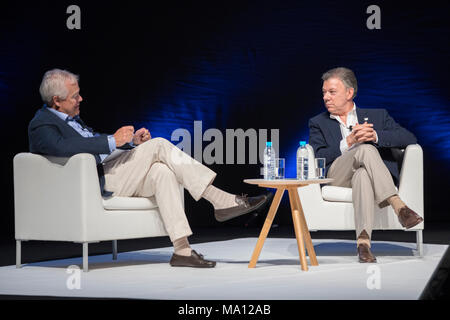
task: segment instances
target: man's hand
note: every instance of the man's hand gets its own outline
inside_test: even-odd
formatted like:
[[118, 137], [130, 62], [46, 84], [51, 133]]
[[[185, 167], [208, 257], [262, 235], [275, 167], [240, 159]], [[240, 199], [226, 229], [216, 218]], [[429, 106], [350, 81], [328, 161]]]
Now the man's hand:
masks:
[[134, 131], [134, 127], [132, 126], [124, 126], [117, 130], [113, 136], [116, 142], [116, 147], [120, 147], [127, 143], [131, 142], [133, 138]]
[[370, 142], [375, 142], [376, 140], [376, 134], [372, 124], [366, 122], [362, 124], [357, 124], [352, 128], [352, 132], [351, 133], [347, 138], [347, 143], [350, 148], [353, 144], [359, 143]]
[[149, 131], [145, 128], [141, 128], [135, 132], [133, 139], [133, 143], [136, 145], [138, 145], [151, 139], [151, 135]]

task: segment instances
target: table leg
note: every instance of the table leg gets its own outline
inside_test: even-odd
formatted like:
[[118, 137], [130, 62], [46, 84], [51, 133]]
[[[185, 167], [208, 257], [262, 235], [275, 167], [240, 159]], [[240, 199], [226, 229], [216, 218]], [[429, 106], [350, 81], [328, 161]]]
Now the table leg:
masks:
[[293, 189], [292, 195], [293, 195], [296, 203], [296, 207], [298, 208], [300, 220], [303, 231], [303, 233], [308, 254], [310, 258], [311, 265], [316, 266], [318, 266], [318, 263], [313, 244], [311, 238], [310, 234], [304, 214], [299, 196], [298, 191], [297, 189]]
[[261, 251], [264, 243], [269, 231], [277, 211], [282, 197], [285, 190], [285, 188], [278, 188], [274, 197], [264, 224], [259, 237], [256, 245], [250, 262], [247, 268], [253, 268], [255, 267]]
[[307, 271], [308, 269], [305, 250], [303, 234], [303, 229], [301, 225], [300, 215], [298, 210], [296, 201], [295, 200], [294, 189], [288, 189], [291, 208], [293, 220], [294, 228], [296, 236], [299, 254], [300, 261], [302, 270]]

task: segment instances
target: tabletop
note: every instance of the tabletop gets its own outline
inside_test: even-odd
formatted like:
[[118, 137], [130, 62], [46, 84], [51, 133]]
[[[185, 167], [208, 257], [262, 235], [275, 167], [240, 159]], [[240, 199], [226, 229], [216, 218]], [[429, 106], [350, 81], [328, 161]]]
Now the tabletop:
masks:
[[292, 178], [293, 179], [277, 179], [273, 180], [259, 179], [245, 179], [244, 182], [250, 184], [254, 184], [262, 186], [267, 186], [269, 185], [274, 187], [281, 186], [279, 187], [298, 186], [302, 186], [312, 184], [325, 184], [333, 181], [335, 180], [330, 178], [320, 179], [315, 178], [317, 179], [300, 180]]

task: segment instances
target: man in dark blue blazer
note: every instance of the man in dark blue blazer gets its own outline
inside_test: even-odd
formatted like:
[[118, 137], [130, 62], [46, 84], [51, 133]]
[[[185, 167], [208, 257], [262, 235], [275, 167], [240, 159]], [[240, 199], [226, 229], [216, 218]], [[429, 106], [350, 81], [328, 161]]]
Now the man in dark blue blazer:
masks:
[[[46, 103], [42, 108], [38, 110], [29, 125], [28, 131], [29, 135], [29, 152], [64, 157], [69, 157], [78, 153], [90, 153], [94, 155], [97, 163], [97, 168], [102, 196], [107, 197], [113, 193], [104, 189], [105, 182], [101, 155], [108, 155], [111, 151], [109, 141], [115, 135], [118, 139], [118, 134], [110, 136], [94, 132], [91, 128], [87, 127], [81, 119], [75, 114], [74, 118], [69, 120], [70, 116], [67, 114], [66, 120], [63, 120], [48, 107]], [[77, 121], [83, 132], [89, 132], [93, 136], [88, 139], [75, 130], [69, 125], [69, 121]], [[124, 140], [131, 140], [133, 131], [128, 128], [120, 130], [126, 136]], [[128, 142], [117, 148], [124, 149], [129, 149], [134, 148]], [[82, 100], [80, 95], [80, 101]]]
[[[217, 264], [213, 261], [208, 261], [191, 249], [187, 237], [192, 234], [184, 209], [179, 191], [180, 183], [197, 200], [204, 198], [213, 205], [216, 219], [222, 222], [250, 212], [262, 206], [267, 200], [267, 196], [247, 197], [228, 193], [213, 186], [212, 182], [216, 175], [213, 171], [190, 157], [164, 138], [151, 139], [151, 135], [145, 127], [134, 132], [133, 126], [123, 126], [112, 135], [96, 133], [79, 118], [81, 98], [77, 76], [65, 70], [55, 69], [45, 73], [40, 88], [40, 93], [45, 105], [37, 111], [28, 128], [30, 152], [54, 156], [69, 157], [79, 153], [89, 153], [94, 155], [96, 159], [102, 195], [149, 197], [154, 196], [159, 208], [162, 220], [174, 247], [174, 252], [170, 262], [171, 266], [211, 268]], [[117, 148], [132, 149], [122, 153], [115, 159], [105, 159]]]
[[400, 223], [406, 228], [411, 228], [424, 220], [419, 215], [406, 206], [398, 196], [394, 181], [398, 181], [399, 173], [397, 163], [392, 155], [391, 148], [404, 148], [410, 144], [415, 144], [417, 140], [413, 134], [395, 122], [385, 109], [364, 109], [356, 107], [353, 100], [357, 92], [357, 81], [354, 73], [350, 69], [339, 67], [330, 70], [323, 74], [323, 98], [327, 111], [312, 118], [309, 122], [310, 134], [309, 143], [313, 147], [316, 157], [326, 158], [327, 177], [334, 179], [332, 186], [352, 187], [353, 204], [355, 211], [355, 221], [357, 240], [357, 249], [360, 262], [377, 262], [370, 250], [370, 239], [372, 228], [375, 203], [382, 207], [390, 204], [398, 216]]

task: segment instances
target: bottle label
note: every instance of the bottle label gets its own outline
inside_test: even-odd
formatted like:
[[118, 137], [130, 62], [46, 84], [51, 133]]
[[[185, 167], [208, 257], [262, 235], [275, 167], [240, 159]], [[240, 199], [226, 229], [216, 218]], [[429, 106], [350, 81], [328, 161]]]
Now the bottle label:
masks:
[[308, 178], [308, 167], [309, 169], [308, 162], [308, 158], [306, 157], [299, 157], [297, 160], [297, 179], [302, 180], [307, 180]]
[[269, 180], [274, 180], [275, 178], [275, 156], [272, 151], [265, 150], [264, 159], [264, 179]]

